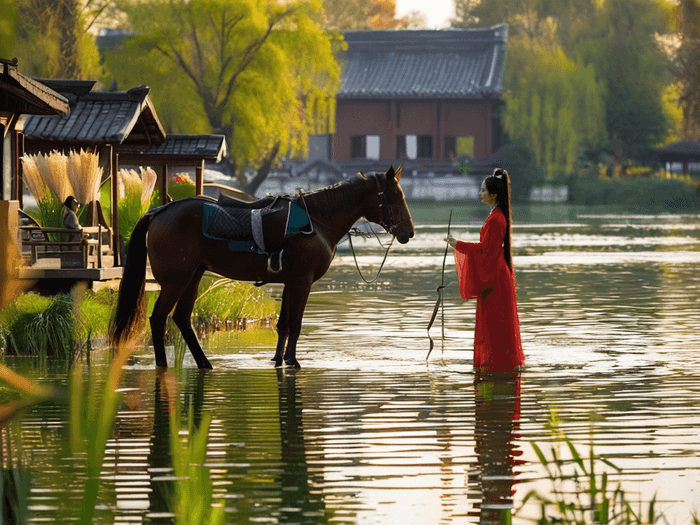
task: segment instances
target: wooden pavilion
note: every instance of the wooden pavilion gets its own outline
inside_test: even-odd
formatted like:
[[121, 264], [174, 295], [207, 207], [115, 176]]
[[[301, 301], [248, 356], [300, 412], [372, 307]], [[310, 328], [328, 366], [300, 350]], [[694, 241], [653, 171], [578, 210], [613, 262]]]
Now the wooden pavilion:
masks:
[[[114, 246], [119, 246], [118, 213], [116, 198], [118, 189], [116, 175], [120, 168], [126, 166], [150, 166], [159, 174], [157, 184], [164, 204], [168, 199], [169, 168], [176, 166], [194, 167], [196, 173], [195, 194], [202, 194], [202, 175], [206, 161], [218, 162], [227, 154], [225, 138], [220, 135], [167, 135], [159, 120], [149, 94], [151, 89], [146, 86], [139, 86], [126, 91], [93, 91], [96, 81], [85, 81], [41, 79], [43, 83], [65, 96], [70, 102], [71, 108], [70, 115], [56, 117], [40, 116], [27, 117], [23, 123], [24, 151], [28, 153], [45, 153], [55, 150], [66, 152], [83, 148], [98, 153], [106, 177], [111, 177], [111, 221]], [[119, 265], [119, 250], [114, 250], [115, 266]], [[91, 220], [95, 223], [98, 215], [93, 213]]]
[[20, 289], [19, 278], [19, 222], [18, 213], [20, 208], [21, 184], [19, 176], [19, 160], [22, 141], [21, 132], [17, 130], [17, 125], [23, 115], [31, 114], [40, 115], [67, 115], [69, 111], [69, 102], [66, 98], [43, 84], [24, 75], [19, 71], [17, 59], [7, 60], [0, 57], [0, 136], [2, 143], [0, 150], [0, 252], [0, 306], [4, 306]]

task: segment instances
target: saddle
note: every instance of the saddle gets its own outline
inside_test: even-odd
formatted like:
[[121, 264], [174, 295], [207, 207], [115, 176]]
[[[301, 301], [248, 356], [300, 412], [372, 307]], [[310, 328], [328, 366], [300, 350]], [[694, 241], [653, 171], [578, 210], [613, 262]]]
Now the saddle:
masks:
[[205, 237], [217, 240], [227, 240], [229, 249], [233, 252], [243, 252], [265, 254], [268, 259], [268, 272], [278, 272], [282, 270], [282, 252], [287, 238], [299, 234], [312, 234], [313, 230], [307, 211], [293, 201], [289, 195], [266, 196], [255, 202], [245, 202], [221, 195], [216, 203], [204, 202], [203, 207], [202, 232]]

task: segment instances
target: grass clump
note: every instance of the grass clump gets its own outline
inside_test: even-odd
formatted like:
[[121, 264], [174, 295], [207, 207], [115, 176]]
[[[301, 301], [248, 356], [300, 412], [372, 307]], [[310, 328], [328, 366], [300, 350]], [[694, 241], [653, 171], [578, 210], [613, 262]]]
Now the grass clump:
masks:
[[193, 312], [193, 325], [202, 333], [238, 328], [241, 320], [254, 321], [276, 317], [279, 310], [279, 303], [273, 299], [262, 289], [250, 284], [206, 274], [200, 285], [198, 298], [195, 304]]
[[43, 297], [32, 293], [20, 295], [16, 300], [7, 307], [0, 318], [2, 338], [0, 342], [6, 355], [54, 356], [68, 358], [72, 357], [76, 342], [76, 318], [73, 311], [72, 298], [67, 294], [59, 294], [52, 298]]

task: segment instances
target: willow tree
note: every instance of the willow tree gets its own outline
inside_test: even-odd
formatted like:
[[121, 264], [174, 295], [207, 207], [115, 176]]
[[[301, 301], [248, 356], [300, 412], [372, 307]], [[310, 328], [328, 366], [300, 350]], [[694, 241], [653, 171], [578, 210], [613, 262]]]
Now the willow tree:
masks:
[[89, 31], [91, 23], [105, 9], [107, 0], [17, 0], [16, 7], [18, 12], [17, 31], [14, 53], [19, 59], [21, 68], [25, 73], [42, 77], [76, 79], [99, 79], [101, 75], [100, 59], [94, 37]]
[[[293, 156], [304, 150], [309, 132], [318, 129], [318, 122], [333, 122], [329, 115], [339, 83], [340, 68], [334, 57], [334, 50], [340, 43], [322, 28], [322, 7], [319, 0], [297, 0], [285, 2], [266, 0], [124, 0], [119, 4], [127, 21], [124, 28], [135, 35], [108, 55], [107, 64], [119, 85], [149, 84], [152, 96], [168, 130], [190, 132], [206, 131], [225, 135], [230, 151], [230, 168], [239, 178], [247, 191], [253, 192], [279, 154]], [[246, 178], [245, 173], [251, 169], [259, 171], [253, 178]]]
[[544, 167], [549, 178], [558, 173], [571, 174], [577, 158], [582, 148], [598, 145], [605, 137], [605, 114], [603, 88], [596, 78], [594, 69], [569, 59], [560, 47], [553, 45], [543, 45], [525, 37], [521, 37], [510, 43], [506, 75], [505, 106], [503, 116], [504, 129], [512, 139], [526, 143], [534, 153], [537, 164]]
[[700, 0], [681, 0], [678, 4], [676, 20], [680, 43], [677, 53], [677, 63], [679, 95], [679, 100], [682, 110], [681, 133], [685, 140], [700, 141], [700, 91], [698, 87], [700, 83]]

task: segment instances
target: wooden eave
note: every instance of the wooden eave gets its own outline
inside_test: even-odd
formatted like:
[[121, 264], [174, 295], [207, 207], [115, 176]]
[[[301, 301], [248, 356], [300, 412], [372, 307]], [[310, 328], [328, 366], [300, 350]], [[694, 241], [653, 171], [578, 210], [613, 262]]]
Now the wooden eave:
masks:
[[2, 75], [0, 75], [0, 112], [5, 113], [42, 115], [67, 115], [69, 111], [69, 103], [67, 98], [54, 91], [45, 85], [26, 76], [18, 71], [17, 62], [4, 59], [0, 59], [0, 67], [2, 67]]

